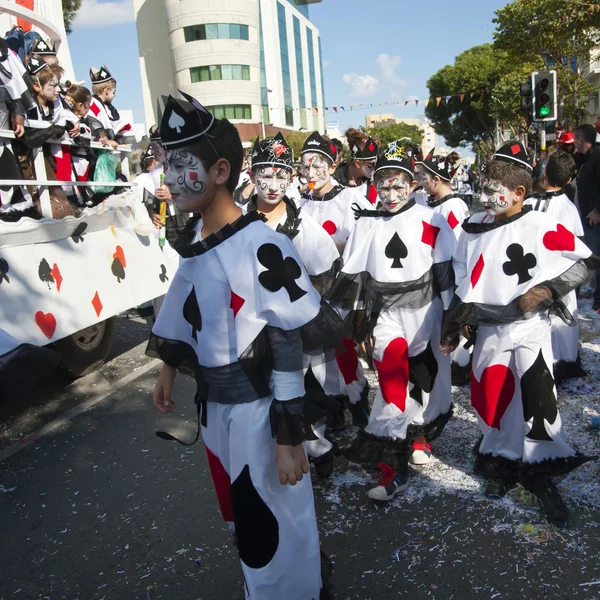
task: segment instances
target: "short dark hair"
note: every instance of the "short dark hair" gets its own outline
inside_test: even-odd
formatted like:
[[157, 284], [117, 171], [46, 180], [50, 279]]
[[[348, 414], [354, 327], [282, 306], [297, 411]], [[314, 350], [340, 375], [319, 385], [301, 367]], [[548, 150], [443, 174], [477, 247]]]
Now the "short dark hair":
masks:
[[593, 125], [587, 124], [583, 124], [576, 127], [573, 132], [574, 136], [580, 137], [584, 139], [584, 141], [590, 144], [595, 144], [596, 138], [596, 131]]
[[548, 160], [545, 172], [549, 184], [553, 187], [557, 187], [561, 188], [568, 184], [575, 174], [576, 164], [574, 159], [569, 153], [562, 151], [556, 151]]
[[220, 159], [226, 159], [230, 165], [230, 176], [226, 183], [227, 189], [233, 194], [238, 185], [239, 178], [243, 164], [244, 151], [239, 133], [233, 124], [226, 119], [216, 119], [208, 135], [203, 137], [199, 141], [192, 144], [188, 147], [189, 151], [200, 160], [207, 171]]
[[531, 173], [515, 163], [498, 160], [488, 160], [482, 167], [482, 173], [490, 179], [500, 183], [511, 191], [515, 191], [518, 187], [523, 186], [525, 189], [525, 197], [531, 194], [532, 186], [532, 177]]

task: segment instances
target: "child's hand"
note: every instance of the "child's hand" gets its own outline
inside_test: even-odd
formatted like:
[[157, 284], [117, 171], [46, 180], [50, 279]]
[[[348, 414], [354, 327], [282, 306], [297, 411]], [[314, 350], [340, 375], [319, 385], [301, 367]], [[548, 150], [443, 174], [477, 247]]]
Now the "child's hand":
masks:
[[536, 286], [515, 300], [520, 310], [524, 313], [530, 312], [536, 309], [543, 302], [551, 298], [552, 298], [552, 292], [547, 286]]
[[176, 373], [176, 369], [165, 364], [164, 363], [154, 388], [153, 401], [154, 407], [162, 413], [169, 413], [174, 411], [173, 406], [176, 403], [171, 399]]
[[13, 130], [17, 138], [21, 137], [25, 134], [24, 123], [24, 115], [15, 115], [12, 119]]
[[164, 224], [160, 215], [159, 214], [155, 214], [152, 216], [152, 220], [154, 225], [157, 229], [161, 229], [164, 225]]
[[280, 483], [283, 485], [289, 484], [293, 486], [303, 478], [303, 474], [307, 474], [309, 471], [308, 461], [302, 443], [296, 446], [282, 445], [276, 444], [276, 457], [278, 465]]
[[156, 192], [156, 196], [159, 200], [164, 201], [169, 201], [172, 199], [171, 194], [167, 186], [163, 184], [157, 188]]
[[80, 128], [79, 124], [76, 124], [69, 132], [69, 136], [72, 138], [78, 137], [80, 134]]

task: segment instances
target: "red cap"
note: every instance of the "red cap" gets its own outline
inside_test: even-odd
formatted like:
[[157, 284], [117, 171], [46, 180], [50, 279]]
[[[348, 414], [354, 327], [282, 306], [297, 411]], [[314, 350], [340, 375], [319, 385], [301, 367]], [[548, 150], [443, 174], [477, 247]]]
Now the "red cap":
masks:
[[574, 144], [574, 136], [573, 132], [567, 131], [563, 132], [560, 138], [560, 143], [563, 144]]

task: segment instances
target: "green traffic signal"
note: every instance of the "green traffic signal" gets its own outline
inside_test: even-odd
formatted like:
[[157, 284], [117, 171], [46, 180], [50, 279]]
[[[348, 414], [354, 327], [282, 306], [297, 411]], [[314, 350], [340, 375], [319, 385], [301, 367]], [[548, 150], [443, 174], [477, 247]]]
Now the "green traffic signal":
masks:
[[539, 109], [539, 113], [540, 117], [545, 118], [550, 114], [550, 107], [546, 106], [544, 106]]

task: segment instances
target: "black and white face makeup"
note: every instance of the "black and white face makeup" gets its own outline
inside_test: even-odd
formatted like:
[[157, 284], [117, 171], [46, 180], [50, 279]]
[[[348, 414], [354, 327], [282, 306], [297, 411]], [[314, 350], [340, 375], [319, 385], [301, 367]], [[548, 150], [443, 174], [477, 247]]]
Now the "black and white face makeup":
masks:
[[491, 216], [496, 216], [501, 215], [507, 212], [511, 206], [512, 194], [507, 188], [497, 181], [484, 177], [481, 181], [481, 201], [485, 208], [487, 214]]
[[319, 190], [324, 187], [330, 182], [331, 176], [330, 170], [331, 164], [324, 156], [318, 153], [311, 152], [307, 152], [302, 155], [302, 174], [307, 180], [311, 190]]
[[271, 205], [278, 205], [283, 199], [291, 182], [291, 170], [279, 167], [264, 166], [266, 167], [259, 167], [255, 172], [255, 179], [256, 191], [259, 199], [264, 202]]
[[406, 176], [400, 172], [391, 170], [383, 172], [381, 176], [378, 174], [376, 178], [376, 188], [383, 207], [387, 211], [393, 214], [397, 212], [401, 209], [408, 203], [411, 190], [411, 186], [406, 180]]
[[421, 183], [427, 193], [431, 195], [435, 193], [437, 189], [437, 183], [435, 180], [435, 176], [430, 172], [424, 168], [420, 170], [421, 174]]
[[369, 160], [356, 160], [355, 164], [358, 170], [359, 176], [360, 177], [368, 179], [372, 179], [374, 169], [377, 161], [376, 159], [371, 159]]
[[155, 156], [158, 161], [163, 164], [166, 163], [167, 156], [167, 152], [165, 148], [161, 143], [157, 141], [150, 142], [150, 146], [153, 156]]
[[167, 151], [166, 169], [164, 181], [170, 191], [173, 201], [180, 212], [200, 212], [204, 203], [207, 186], [207, 173], [199, 159], [189, 152], [186, 148]]

